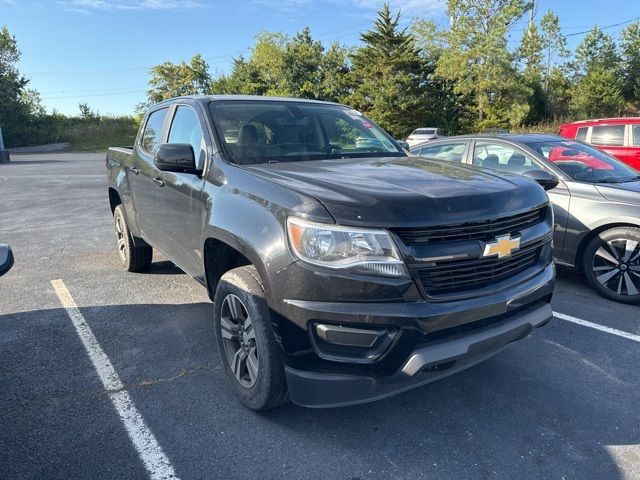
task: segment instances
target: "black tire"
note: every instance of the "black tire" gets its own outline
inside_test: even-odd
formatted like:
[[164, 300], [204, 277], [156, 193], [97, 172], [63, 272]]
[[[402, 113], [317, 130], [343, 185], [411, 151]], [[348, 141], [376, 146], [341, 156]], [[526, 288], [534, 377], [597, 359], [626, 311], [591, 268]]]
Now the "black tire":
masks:
[[602, 296], [613, 301], [630, 304], [640, 304], [640, 228], [630, 227], [615, 227], [599, 233], [588, 243], [583, 256], [583, 270], [589, 284], [595, 290]]
[[[226, 272], [222, 277], [216, 289], [214, 304], [214, 323], [216, 339], [225, 373], [234, 393], [243, 404], [252, 410], [261, 411], [267, 410], [280, 406], [288, 401], [287, 390], [281, 353], [276, 341], [262, 283], [255, 266], [242, 266]], [[235, 303], [235, 310], [239, 312], [235, 317], [231, 311], [231, 302]], [[253, 376], [251, 372], [249, 357], [253, 353]], [[234, 374], [232, 363], [239, 366]], [[244, 369], [242, 365], [243, 359], [245, 363]]]
[[148, 269], [152, 262], [153, 249], [143, 239], [136, 237], [135, 244], [127, 224], [123, 206], [119, 204], [114, 211], [114, 229], [116, 237], [117, 247], [117, 252], [121, 263], [126, 270], [132, 272], [140, 272]]

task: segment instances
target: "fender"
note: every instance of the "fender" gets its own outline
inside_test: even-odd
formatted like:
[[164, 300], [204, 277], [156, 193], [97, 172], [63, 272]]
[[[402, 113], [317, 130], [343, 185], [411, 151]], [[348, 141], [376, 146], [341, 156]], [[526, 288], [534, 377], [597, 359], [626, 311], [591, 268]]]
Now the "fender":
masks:
[[311, 197], [279, 185], [240, 167], [226, 164], [218, 157], [210, 170], [204, 185], [206, 204], [203, 232], [201, 242], [204, 251], [205, 242], [211, 238], [221, 241], [238, 251], [255, 265], [267, 289], [269, 289], [269, 277], [285, 268], [296, 260], [289, 250], [286, 229], [286, 218], [291, 215], [302, 215], [315, 221], [333, 223], [333, 218], [322, 204]]

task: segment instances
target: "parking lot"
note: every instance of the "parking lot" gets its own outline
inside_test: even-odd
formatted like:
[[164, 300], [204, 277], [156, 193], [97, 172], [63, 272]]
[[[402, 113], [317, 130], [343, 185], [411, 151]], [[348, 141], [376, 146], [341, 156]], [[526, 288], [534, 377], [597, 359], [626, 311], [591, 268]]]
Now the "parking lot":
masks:
[[[560, 317], [487, 362], [440, 381], [379, 402], [340, 409], [313, 410], [290, 405], [260, 415], [241, 407], [232, 395], [218, 361], [211, 320], [211, 305], [203, 288], [166, 259], [156, 255], [149, 273], [131, 274], [121, 269], [115, 250], [105, 182], [104, 154], [58, 154], [13, 155], [11, 164], [0, 165], [0, 243], [11, 243], [17, 260], [13, 270], [0, 279], [0, 459], [3, 478], [180, 478], [184, 479], [305, 478], [359, 479], [380, 478], [572, 478], [587, 479], [640, 478], [640, 309], [598, 298], [572, 271], [560, 270], [553, 307]], [[120, 385], [106, 391], [100, 376], [116, 372]], [[84, 321], [88, 329], [77, 328]]]

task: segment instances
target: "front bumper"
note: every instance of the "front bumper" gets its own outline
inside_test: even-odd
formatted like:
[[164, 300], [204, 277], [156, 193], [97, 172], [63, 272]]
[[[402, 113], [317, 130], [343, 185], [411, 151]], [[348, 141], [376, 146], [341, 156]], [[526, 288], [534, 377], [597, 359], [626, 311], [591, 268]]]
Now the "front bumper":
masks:
[[547, 302], [525, 309], [499, 323], [456, 337], [434, 342], [414, 350], [396, 372], [386, 377], [311, 372], [298, 370], [287, 366], [285, 370], [291, 402], [308, 407], [332, 407], [349, 405], [373, 401], [386, 397], [426, 384], [470, 367], [483, 361], [498, 353], [509, 344], [524, 337], [535, 328], [545, 324], [552, 318], [552, 310]]
[[[376, 400], [438, 379], [474, 365], [495, 354], [508, 344], [525, 336], [535, 327], [541, 326], [551, 318], [550, 302], [555, 280], [555, 267], [550, 262], [545, 268], [502, 291], [488, 291], [476, 297], [441, 302], [423, 301], [410, 285], [405, 288], [388, 283], [367, 286], [352, 292], [346, 289], [356, 282], [344, 279], [345, 290], [355, 297], [364, 290], [384, 299], [388, 291], [401, 290], [405, 301], [332, 302], [320, 301], [334, 290], [339, 279], [327, 279], [307, 270], [303, 265], [295, 264], [282, 271], [271, 285], [280, 287], [269, 300], [277, 338], [281, 346], [291, 400], [298, 404], [313, 407], [341, 406]], [[322, 349], [315, 336], [318, 324], [336, 325], [349, 328], [394, 332], [394, 339], [376, 351], [376, 345], [359, 358], [354, 357], [349, 347], [344, 347], [342, 355]], [[287, 294], [300, 298], [314, 296], [315, 300], [293, 300]]]

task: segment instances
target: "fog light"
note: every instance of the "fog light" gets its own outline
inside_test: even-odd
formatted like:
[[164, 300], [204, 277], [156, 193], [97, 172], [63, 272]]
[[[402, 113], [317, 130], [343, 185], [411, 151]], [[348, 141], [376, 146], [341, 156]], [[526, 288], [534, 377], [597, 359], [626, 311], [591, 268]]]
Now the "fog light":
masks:
[[376, 330], [371, 330], [322, 324], [317, 324], [316, 329], [317, 335], [326, 342], [337, 345], [368, 348], [374, 345], [377, 339], [386, 334], [388, 331], [380, 329]]

